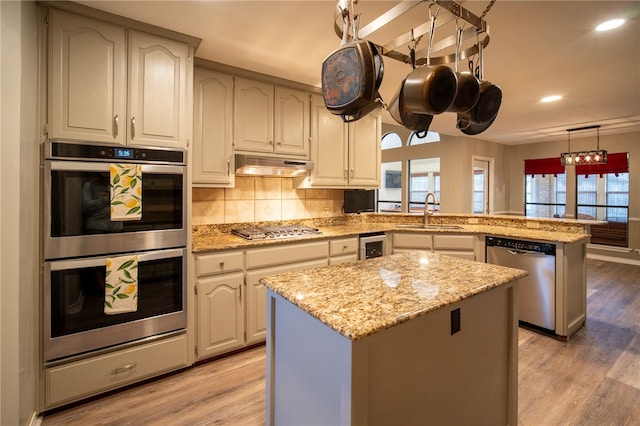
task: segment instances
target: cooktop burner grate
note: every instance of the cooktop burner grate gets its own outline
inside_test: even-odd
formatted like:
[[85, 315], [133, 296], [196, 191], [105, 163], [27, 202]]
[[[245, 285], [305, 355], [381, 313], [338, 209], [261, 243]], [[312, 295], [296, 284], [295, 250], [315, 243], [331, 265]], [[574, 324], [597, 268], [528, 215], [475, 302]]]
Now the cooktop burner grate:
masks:
[[237, 229], [232, 229], [232, 233], [248, 240], [273, 239], [278, 238], [278, 239], [302, 237], [302, 236], [314, 234], [321, 234], [321, 232], [316, 228], [305, 226], [297, 226], [292, 226], [259, 227], [253, 227]]

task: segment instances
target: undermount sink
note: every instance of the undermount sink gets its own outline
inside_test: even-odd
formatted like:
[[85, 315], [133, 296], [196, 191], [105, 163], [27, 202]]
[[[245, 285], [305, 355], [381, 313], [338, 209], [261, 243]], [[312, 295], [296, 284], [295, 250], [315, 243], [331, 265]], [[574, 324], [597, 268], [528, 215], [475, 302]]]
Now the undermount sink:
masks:
[[397, 224], [396, 226], [397, 228], [418, 229], [434, 230], [445, 229], [464, 229], [460, 226], [456, 225], [434, 224]]

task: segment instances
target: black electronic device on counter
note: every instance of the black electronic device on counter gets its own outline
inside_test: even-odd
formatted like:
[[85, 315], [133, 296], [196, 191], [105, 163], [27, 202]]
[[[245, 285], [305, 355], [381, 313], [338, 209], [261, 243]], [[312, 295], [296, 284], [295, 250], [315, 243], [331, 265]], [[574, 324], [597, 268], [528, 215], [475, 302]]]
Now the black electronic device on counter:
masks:
[[375, 190], [344, 190], [344, 212], [348, 213], [375, 212]]

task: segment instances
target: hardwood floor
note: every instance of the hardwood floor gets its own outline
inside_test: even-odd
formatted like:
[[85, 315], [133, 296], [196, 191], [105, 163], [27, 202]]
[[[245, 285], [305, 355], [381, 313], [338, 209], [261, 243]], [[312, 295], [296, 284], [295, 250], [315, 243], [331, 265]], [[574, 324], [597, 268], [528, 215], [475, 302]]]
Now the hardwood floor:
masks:
[[[588, 260], [588, 323], [566, 343], [525, 329], [519, 328], [519, 425], [640, 425], [640, 267], [599, 261]], [[264, 425], [265, 399], [265, 349], [261, 346], [241, 353], [209, 362], [61, 410], [45, 414], [42, 422], [44, 426], [71, 425]]]

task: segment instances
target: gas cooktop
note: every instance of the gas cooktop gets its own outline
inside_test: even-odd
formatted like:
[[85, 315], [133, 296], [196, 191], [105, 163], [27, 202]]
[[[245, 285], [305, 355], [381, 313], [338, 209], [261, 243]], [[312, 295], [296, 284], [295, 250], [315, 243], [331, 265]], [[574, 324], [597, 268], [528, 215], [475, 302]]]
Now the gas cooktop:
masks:
[[273, 227], [253, 227], [237, 229], [232, 229], [232, 233], [242, 237], [248, 240], [273, 239], [280, 239], [301, 237], [306, 235], [317, 234], [322, 234], [317, 228], [315, 228], [304, 226], [277, 226]]

